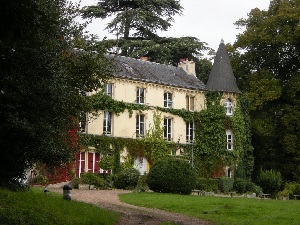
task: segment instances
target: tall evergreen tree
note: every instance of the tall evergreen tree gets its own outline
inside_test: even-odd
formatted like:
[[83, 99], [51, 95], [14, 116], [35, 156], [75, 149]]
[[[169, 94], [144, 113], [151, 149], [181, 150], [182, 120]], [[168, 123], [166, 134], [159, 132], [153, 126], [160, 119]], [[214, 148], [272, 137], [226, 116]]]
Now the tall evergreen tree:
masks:
[[83, 18], [105, 18], [112, 17], [111, 21], [106, 28], [112, 33], [117, 34], [117, 39], [104, 40], [100, 42], [110, 53], [123, 55], [135, 58], [139, 58], [142, 56], [147, 56], [152, 61], [165, 64], [170, 64], [176, 66], [182, 58], [186, 58], [193, 59], [196, 63], [196, 69], [205, 68], [205, 72], [200, 75], [204, 78], [208, 76], [208, 69], [211, 68], [211, 63], [199, 59], [203, 56], [202, 51], [208, 50], [205, 43], [194, 37], [168, 38], [164, 37], [160, 37], [155, 33], [159, 30], [165, 31], [169, 29], [174, 21], [173, 17], [177, 14], [181, 14], [183, 9], [179, 0], [137, 0], [133, 1], [117, 0], [100, 0], [97, 5], [84, 7], [82, 11]]
[[174, 22], [173, 16], [182, 12], [182, 8], [178, 0], [134, 0], [130, 1], [124, 0], [99, 0], [97, 5], [84, 7], [82, 11], [84, 18], [105, 18], [113, 16], [112, 21], [108, 24], [107, 29], [118, 36], [122, 36], [126, 40], [132, 37], [136, 37], [150, 39], [157, 36], [155, 31], [160, 30], [165, 31], [171, 27], [171, 22]]

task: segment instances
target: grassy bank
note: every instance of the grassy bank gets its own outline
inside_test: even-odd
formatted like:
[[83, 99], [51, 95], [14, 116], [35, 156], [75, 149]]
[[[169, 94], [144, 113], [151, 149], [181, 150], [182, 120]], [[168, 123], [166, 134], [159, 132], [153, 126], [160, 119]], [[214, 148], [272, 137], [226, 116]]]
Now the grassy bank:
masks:
[[176, 195], [172, 194], [148, 193], [133, 193], [131, 194], [124, 194], [120, 196], [121, 201], [131, 204], [141, 206], [160, 209], [173, 212], [176, 212], [209, 221], [219, 225], [271, 225], [276, 224], [281, 225], [285, 224], [294, 225], [298, 225], [300, 220], [300, 200], [291, 200], [285, 201], [281, 200], [259, 199], [253, 199], [237, 197], [230, 198], [207, 196]]
[[40, 225], [39, 224], [57, 225], [61, 224], [66, 225], [83, 224], [112, 225], [116, 223], [119, 217], [119, 214], [110, 211], [104, 210], [92, 205], [74, 201], [68, 201], [63, 199], [61, 195], [51, 192], [46, 195], [39, 189], [35, 189], [33, 188], [28, 191], [14, 192], [6, 190], [0, 189], [0, 224], [6, 224], [4, 225], [15, 224], [21, 225], [24, 224]]

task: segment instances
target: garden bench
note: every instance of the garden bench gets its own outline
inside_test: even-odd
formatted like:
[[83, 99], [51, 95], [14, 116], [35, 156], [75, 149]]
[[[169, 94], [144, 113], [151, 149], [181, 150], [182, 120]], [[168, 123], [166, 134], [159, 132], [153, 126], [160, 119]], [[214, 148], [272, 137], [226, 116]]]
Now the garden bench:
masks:
[[262, 199], [271, 198], [271, 194], [261, 194], [260, 196]]
[[293, 195], [295, 200], [299, 199], [300, 195]]
[[198, 195], [202, 195], [202, 190], [192, 190], [192, 193], [197, 193]]

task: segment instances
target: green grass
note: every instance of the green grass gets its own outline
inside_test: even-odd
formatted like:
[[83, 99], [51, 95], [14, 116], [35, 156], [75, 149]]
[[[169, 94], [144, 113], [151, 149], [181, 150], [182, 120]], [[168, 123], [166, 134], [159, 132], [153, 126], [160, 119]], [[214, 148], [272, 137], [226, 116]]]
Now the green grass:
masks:
[[296, 225], [300, 224], [300, 201], [294, 200], [282, 201], [284, 200], [258, 199], [243, 198], [238, 197], [230, 198], [207, 196], [182, 195], [153, 193], [131, 193], [129, 194], [124, 194], [120, 196], [121, 201], [131, 204], [145, 207], [154, 208], [175, 212], [198, 218], [204, 220], [213, 222], [214, 224], [223, 225], [283, 225], [287, 224], [292, 225]]
[[120, 215], [112, 211], [104, 210], [90, 204], [87, 204], [80, 202], [64, 200], [61, 195], [49, 192], [46, 196], [41, 189], [35, 189], [33, 188], [26, 191], [12, 192], [4, 189], [0, 189], [0, 224], [10, 225], [11, 224], [16, 224], [20, 225], [25, 224], [30, 224], [34, 225], [45, 224], [49, 225], [53, 224], [58, 225], [78, 224], [83, 225], [87, 224], [108, 225], [112, 225], [116, 223]]

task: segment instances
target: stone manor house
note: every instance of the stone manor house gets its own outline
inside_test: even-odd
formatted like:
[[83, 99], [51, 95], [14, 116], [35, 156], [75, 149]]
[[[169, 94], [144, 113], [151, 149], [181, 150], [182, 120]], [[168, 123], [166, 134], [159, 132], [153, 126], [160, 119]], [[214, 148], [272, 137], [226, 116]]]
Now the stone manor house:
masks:
[[[210, 91], [215, 91], [222, 92], [223, 96], [220, 104], [223, 105], [227, 116], [233, 116], [236, 105], [236, 99], [239, 92], [224, 42], [222, 41], [219, 46], [209, 78], [207, 86], [196, 77], [195, 68], [195, 62], [184, 59], [179, 62], [178, 67], [160, 64], [148, 61], [146, 57], [140, 59], [118, 56], [113, 56], [117, 71], [105, 86], [105, 94], [115, 100], [124, 102], [164, 108], [181, 109], [185, 109], [189, 111], [200, 111], [205, 109], [205, 92]], [[108, 109], [101, 111], [100, 116], [92, 119], [86, 114], [85, 120], [80, 121], [80, 130], [82, 134], [104, 135], [113, 137], [130, 138], [135, 139], [140, 138], [144, 138], [149, 127], [153, 125], [153, 110], [142, 111], [136, 110], [129, 117], [129, 112], [125, 111], [117, 115]], [[193, 143], [195, 136], [194, 131], [195, 127], [193, 122], [186, 122], [180, 117], [163, 111], [161, 114], [164, 131], [163, 138], [168, 142], [174, 142], [182, 144], [189, 144]], [[76, 157], [76, 174], [79, 178], [81, 173], [85, 172], [100, 173], [110, 173], [98, 166], [102, 156], [91, 148], [83, 149], [82, 150]], [[149, 172], [149, 164], [145, 158], [136, 158], [133, 165], [143, 174]], [[234, 151], [234, 135], [231, 130], [226, 130], [224, 137], [228, 151]], [[126, 154], [126, 147], [121, 153], [120, 161], [122, 161]], [[229, 171], [223, 173], [230, 177], [231, 175]], [[89, 96], [94, 93], [88, 93]]]

